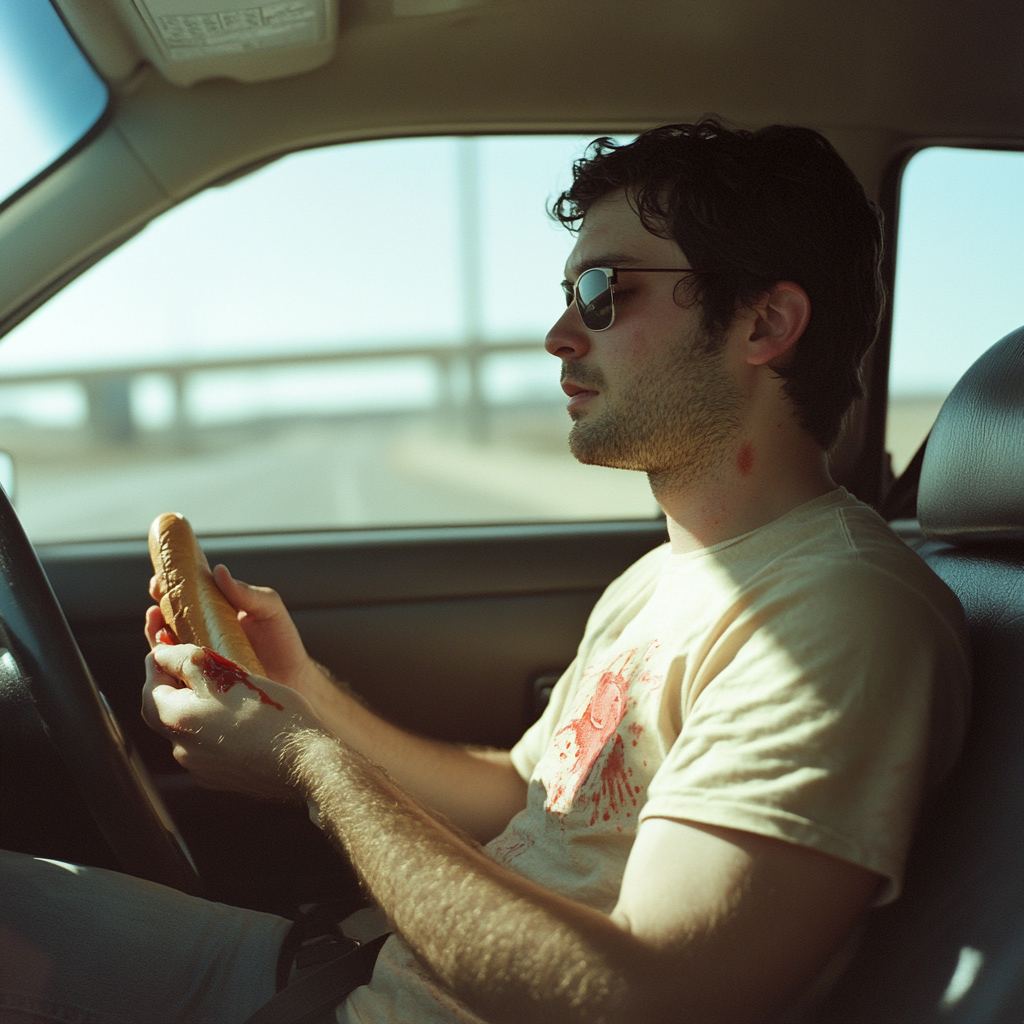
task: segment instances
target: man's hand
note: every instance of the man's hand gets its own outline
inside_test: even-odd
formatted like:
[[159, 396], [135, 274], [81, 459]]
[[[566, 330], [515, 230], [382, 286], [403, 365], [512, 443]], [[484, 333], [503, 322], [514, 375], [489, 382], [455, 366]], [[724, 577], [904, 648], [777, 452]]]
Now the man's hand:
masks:
[[[222, 564], [213, 569], [215, 581], [230, 604], [237, 609], [239, 621], [270, 678], [302, 696], [304, 712], [315, 717], [316, 727], [336, 736], [346, 745], [386, 769], [409, 792], [484, 842], [501, 832], [512, 816], [526, 805], [526, 786], [505, 752], [474, 751], [412, 735], [380, 719], [309, 657], [296, 628], [279, 595], [270, 588], [253, 586], [234, 579]], [[172, 734], [148, 695], [143, 713], [151, 727], [175, 741], [175, 756], [207, 786], [248, 791], [240, 779], [207, 778], [195, 743], [189, 748], [180, 729]], [[154, 654], [166, 648], [157, 635], [167, 625], [158, 606], [147, 611], [145, 634]], [[167, 704], [168, 715], [193, 707], [193, 697], [178, 695], [176, 705]], [[158, 603], [162, 595], [157, 576], [150, 581], [150, 595]], [[149, 667], [150, 676], [166, 663], [163, 654]], [[181, 688], [182, 682], [165, 678], [161, 684]], [[153, 687], [147, 682], [147, 695]]]
[[[219, 564], [213, 570], [214, 580], [225, 597], [238, 613], [238, 619], [253, 649], [266, 669], [270, 678], [295, 690], [311, 701], [315, 700], [314, 692], [323, 682], [323, 673], [308, 655], [295, 625], [277, 592], [267, 587], [259, 587], [234, 579], [226, 567]], [[158, 647], [157, 634], [166, 624], [159, 607], [151, 607], [147, 613], [145, 633], [152, 649]], [[158, 575], [150, 580], [150, 595], [158, 604], [162, 596]]]
[[293, 790], [279, 756], [286, 741], [297, 734], [322, 728], [309, 702], [290, 688], [217, 662], [205, 649], [186, 644], [172, 645], [156, 644], [146, 660], [147, 678], [143, 693], [143, 717], [149, 726], [172, 741], [174, 758], [207, 788], [237, 791], [264, 798], [302, 802]]

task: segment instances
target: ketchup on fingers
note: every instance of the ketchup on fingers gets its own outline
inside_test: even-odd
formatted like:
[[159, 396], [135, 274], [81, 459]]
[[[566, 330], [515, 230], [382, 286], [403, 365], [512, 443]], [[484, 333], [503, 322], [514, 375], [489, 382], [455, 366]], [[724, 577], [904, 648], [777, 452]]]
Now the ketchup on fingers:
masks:
[[219, 692], [224, 693], [237, 684], [241, 684], [259, 695], [261, 703], [268, 704], [280, 710], [284, 710], [283, 705], [275, 701], [261, 688], [253, 683], [246, 672], [239, 665], [208, 648], [204, 647], [198, 665], [203, 673]]

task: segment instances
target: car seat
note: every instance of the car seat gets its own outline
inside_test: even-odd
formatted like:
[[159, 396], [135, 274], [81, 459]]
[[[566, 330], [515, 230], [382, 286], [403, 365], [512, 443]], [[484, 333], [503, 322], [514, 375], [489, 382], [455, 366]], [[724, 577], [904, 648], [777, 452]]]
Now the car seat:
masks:
[[918, 492], [918, 518], [926, 540], [918, 552], [959, 597], [966, 611], [974, 666], [972, 717], [960, 762], [922, 821], [908, 865], [904, 894], [896, 903], [875, 912], [858, 954], [818, 1018], [824, 1024], [1019, 1024], [1024, 1020], [1024, 331], [1023, 327], [1000, 340], [970, 368], [944, 403], [927, 445]]

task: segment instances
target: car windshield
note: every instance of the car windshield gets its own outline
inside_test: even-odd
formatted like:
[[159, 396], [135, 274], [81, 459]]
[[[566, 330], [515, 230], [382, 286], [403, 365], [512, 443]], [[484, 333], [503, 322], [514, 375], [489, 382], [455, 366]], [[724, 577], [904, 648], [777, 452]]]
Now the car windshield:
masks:
[[0, 179], [0, 204], [5, 202], [54, 163], [86, 135], [102, 116], [110, 98], [106, 86], [89, 64], [48, 0], [0, 0]]

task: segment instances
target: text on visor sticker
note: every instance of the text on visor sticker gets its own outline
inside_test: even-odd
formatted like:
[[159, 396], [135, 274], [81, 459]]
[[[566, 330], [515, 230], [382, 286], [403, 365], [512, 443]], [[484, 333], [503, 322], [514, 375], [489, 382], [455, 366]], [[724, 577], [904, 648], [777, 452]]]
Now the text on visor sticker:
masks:
[[225, 54], [241, 53], [252, 50], [304, 45], [323, 41], [325, 34], [322, 0], [292, 0], [204, 13], [161, 13], [167, 6], [151, 1], [146, 3], [159, 35], [160, 43], [172, 60], [187, 60]]

